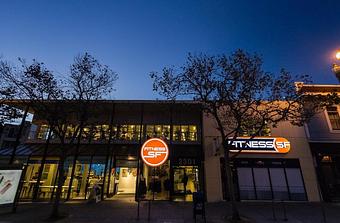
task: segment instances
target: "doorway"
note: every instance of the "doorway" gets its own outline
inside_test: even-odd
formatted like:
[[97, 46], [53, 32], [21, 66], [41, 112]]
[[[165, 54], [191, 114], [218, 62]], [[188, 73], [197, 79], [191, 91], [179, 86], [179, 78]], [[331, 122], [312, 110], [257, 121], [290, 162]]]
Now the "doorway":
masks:
[[174, 195], [174, 200], [179, 200], [192, 201], [193, 197], [192, 198], [193, 193], [198, 191], [199, 189], [199, 173], [198, 166], [175, 166], [173, 167], [174, 175], [174, 189], [173, 187]]
[[119, 195], [135, 194], [136, 186], [137, 172], [137, 168], [125, 167], [118, 167], [120, 168], [116, 168], [118, 178], [116, 179], [117, 187], [117, 194]]

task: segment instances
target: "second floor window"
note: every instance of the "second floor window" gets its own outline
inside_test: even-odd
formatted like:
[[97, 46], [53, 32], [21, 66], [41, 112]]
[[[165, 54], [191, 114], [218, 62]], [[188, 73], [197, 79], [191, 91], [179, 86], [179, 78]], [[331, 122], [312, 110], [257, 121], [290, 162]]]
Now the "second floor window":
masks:
[[[106, 124], [103, 125], [90, 125], [84, 126], [82, 130], [80, 135], [82, 141], [91, 141], [89, 140], [98, 141], [104, 141], [109, 139], [111, 133], [111, 140], [138, 141], [141, 137], [147, 139], [155, 137], [162, 138], [170, 141], [171, 133], [170, 135], [171, 125], [133, 125], [129, 124], [117, 125], [113, 125], [110, 134], [110, 126]], [[173, 128], [172, 139], [177, 142], [193, 142], [198, 140], [197, 127], [196, 125], [174, 125]], [[69, 140], [79, 136], [79, 132], [78, 126], [74, 125], [65, 125], [63, 129], [65, 132], [65, 139]], [[38, 128], [37, 135], [34, 131], [34, 136], [38, 139], [46, 139], [48, 134], [49, 129], [49, 125], [42, 125]], [[52, 139], [56, 135], [52, 133]], [[78, 133], [75, 134], [76, 130]]]
[[37, 139], [47, 139], [49, 128], [49, 126], [48, 125], [44, 125], [44, 124], [40, 126], [37, 136]]
[[194, 125], [175, 125], [173, 128], [173, 140], [176, 141], [197, 141], [197, 127]]
[[119, 128], [119, 134], [118, 139], [121, 140], [130, 140], [134, 141], [139, 140], [140, 136], [140, 130], [141, 132], [140, 125], [120, 125]]
[[160, 138], [164, 138], [168, 140], [170, 140], [170, 125], [147, 125], [146, 130], [146, 137], [149, 138], [157, 137]]
[[331, 124], [332, 130], [340, 130], [340, 116], [338, 110], [336, 106], [330, 106], [326, 108], [327, 112], [327, 113], [330, 124]]
[[240, 133], [240, 136], [271, 136], [271, 130], [268, 124], [265, 124], [261, 130], [260, 128], [262, 127], [256, 127], [248, 129], [243, 128]]

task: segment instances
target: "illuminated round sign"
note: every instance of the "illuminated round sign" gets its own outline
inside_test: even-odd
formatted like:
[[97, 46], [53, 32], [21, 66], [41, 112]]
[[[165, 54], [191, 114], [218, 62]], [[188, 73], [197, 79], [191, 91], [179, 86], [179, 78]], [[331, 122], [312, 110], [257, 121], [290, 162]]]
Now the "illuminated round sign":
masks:
[[169, 150], [167, 144], [162, 140], [158, 138], [151, 138], [144, 143], [141, 149], [141, 157], [146, 165], [154, 167], [162, 165], [168, 158], [169, 154]]

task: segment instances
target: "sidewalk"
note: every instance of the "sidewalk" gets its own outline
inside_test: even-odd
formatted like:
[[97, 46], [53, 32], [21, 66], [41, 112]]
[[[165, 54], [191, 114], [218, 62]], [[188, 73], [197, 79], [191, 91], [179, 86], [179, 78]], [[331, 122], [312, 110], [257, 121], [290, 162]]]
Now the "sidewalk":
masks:
[[[61, 205], [61, 213], [67, 214], [67, 217], [56, 222], [65, 223], [71, 222], [80, 223], [92, 223], [96, 222], [105, 223], [111, 222], [128, 223], [143, 223], [148, 222], [148, 202], [142, 202], [140, 210], [140, 220], [137, 222], [137, 203], [130, 197], [117, 200], [108, 200], [95, 204], [88, 204], [84, 202], [68, 202]], [[151, 204], [150, 222], [161, 223], [188, 223], [193, 222], [192, 203], [157, 201]], [[7, 213], [0, 213], [0, 223], [35, 222], [45, 222], [51, 210], [51, 204], [45, 203], [21, 203], [17, 210], [17, 214]], [[260, 223], [273, 222], [283, 222], [284, 214], [282, 204], [274, 204], [275, 214], [278, 220], [274, 221], [273, 216], [273, 208], [271, 203], [242, 202], [238, 205], [242, 216], [245, 216], [253, 222]], [[312, 223], [323, 222], [321, 207], [319, 203], [290, 203], [285, 205], [287, 214], [288, 222], [305, 223]], [[221, 202], [206, 204], [207, 223], [217, 223], [224, 222], [224, 216], [230, 215], [230, 208], [228, 202]], [[327, 223], [333, 223], [340, 222], [340, 204], [325, 204], [325, 210]], [[199, 215], [196, 222], [204, 222]]]

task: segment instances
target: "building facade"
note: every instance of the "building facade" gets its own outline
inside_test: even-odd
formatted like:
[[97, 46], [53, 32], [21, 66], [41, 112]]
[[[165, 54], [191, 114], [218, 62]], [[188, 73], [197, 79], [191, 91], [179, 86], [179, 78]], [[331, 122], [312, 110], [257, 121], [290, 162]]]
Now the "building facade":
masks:
[[[164, 200], [192, 200], [192, 194], [199, 190], [203, 190], [204, 174], [202, 140], [202, 114], [199, 105], [190, 102], [138, 101], [102, 101], [92, 105], [91, 110], [96, 110], [83, 128], [78, 143], [71, 144], [72, 136], [78, 123], [70, 123], [64, 126], [66, 130], [64, 150], [60, 149], [62, 145], [58, 137], [50, 129], [46, 121], [38, 114], [33, 116], [31, 131], [27, 139], [17, 150], [15, 157], [26, 164], [22, 190], [20, 195], [21, 199], [31, 199], [35, 196], [39, 199], [50, 199], [54, 197], [58, 176], [58, 164], [60, 153], [66, 151], [67, 157], [64, 166], [66, 173], [62, 193], [62, 197], [66, 199], [88, 199], [95, 185], [101, 188], [102, 198], [123, 194], [139, 196], [145, 199]], [[158, 167], [150, 167], [141, 162], [140, 155], [140, 148], [146, 140], [153, 137], [162, 138], [168, 145], [170, 152], [168, 161]], [[11, 152], [3, 153], [1, 148], [2, 161], [7, 160]]]
[[[308, 141], [312, 152], [314, 164], [317, 172], [319, 186], [322, 193], [322, 199], [329, 202], [336, 202], [340, 201], [340, 116], [339, 114], [340, 110], [339, 105], [334, 105], [328, 107], [315, 115], [309, 123], [305, 125]], [[338, 94], [340, 91], [340, 85], [315, 85], [301, 84], [301, 90], [309, 94], [325, 94], [334, 93]]]
[[[275, 200], [279, 201], [283, 200], [290, 201], [320, 201], [316, 172], [313, 163], [313, 159], [305, 132], [304, 127], [300, 127], [294, 126], [287, 122], [282, 122], [275, 128], [269, 128], [260, 136], [249, 141], [258, 143], [259, 139], [268, 142], [282, 138], [286, 138], [290, 145], [290, 150], [285, 153], [263, 151], [249, 152], [243, 152], [236, 156], [232, 164], [233, 174], [233, 178], [235, 183], [234, 187], [239, 200]], [[213, 119], [207, 117], [204, 120], [204, 140], [205, 156], [206, 178], [206, 190], [208, 201], [218, 201], [228, 199], [226, 184], [226, 180], [223, 153], [221, 149], [219, 136]]]
[[[186, 101], [177, 102], [161, 101], [101, 101], [90, 105], [90, 117], [75, 142], [71, 143], [73, 134], [77, 126], [77, 122], [71, 122], [63, 127], [66, 131], [65, 139], [66, 143], [62, 145], [59, 138], [51, 131], [49, 126], [41, 115], [34, 114], [29, 133], [15, 152], [15, 161], [25, 163], [25, 174], [20, 195], [20, 199], [54, 199], [58, 176], [65, 178], [62, 193], [62, 199], [88, 199], [95, 186], [101, 188], [101, 198], [123, 195], [131, 195], [145, 199], [160, 200], [191, 201], [193, 192], [204, 191], [208, 202], [228, 200], [223, 152], [220, 141], [220, 137], [213, 119], [202, 113], [201, 106], [197, 103]], [[275, 142], [284, 139], [290, 149], [284, 152], [262, 151], [240, 153], [232, 162], [234, 185], [238, 200], [267, 200], [308, 201], [313, 202], [322, 200], [333, 201], [340, 197], [340, 171], [337, 150], [339, 143], [337, 139], [340, 133], [340, 119], [339, 110], [336, 106], [317, 114], [311, 122], [302, 127], [294, 126], [287, 122], [281, 122], [274, 128], [266, 128], [259, 136], [252, 140], [253, 145], [262, 140]], [[145, 165], [140, 158], [140, 149], [145, 141], [154, 137], [163, 139], [167, 143], [170, 152], [168, 161], [156, 168]], [[1, 147], [0, 152], [0, 163], [6, 163], [13, 154], [11, 148]], [[66, 171], [65, 176], [59, 176], [58, 169], [60, 153], [67, 151], [64, 167]]]

